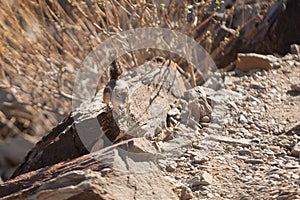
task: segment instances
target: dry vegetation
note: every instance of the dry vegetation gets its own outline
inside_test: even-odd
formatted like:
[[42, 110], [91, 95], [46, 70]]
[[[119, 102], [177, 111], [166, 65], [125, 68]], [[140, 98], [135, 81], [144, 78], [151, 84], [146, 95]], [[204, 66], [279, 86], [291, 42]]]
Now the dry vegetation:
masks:
[[[16, 0], [2, 0], [0, 4], [0, 32], [1, 36], [0, 45], [0, 77], [0, 83], [1, 93], [7, 95], [0, 110], [1, 134], [2, 138], [23, 132], [33, 135], [41, 135], [55, 125], [60, 118], [70, 112], [73, 82], [77, 70], [80, 66], [82, 61], [89, 52], [93, 50], [103, 41], [112, 35], [125, 30], [142, 27], [163, 27], [179, 31], [192, 37], [198, 42], [204, 45], [209, 52], [216, 53], [220, 52], [220, 48], [231, 38], [235, 37], [234, 34], [228, 34], [220, 43], [212, 44], [213, 32], [209, 29], [214, 29], [216, 25], [222, 23], [212, 19], [222, 3], [218, 1], [204, 1], [200, 2], [188, 1], [163, 1], [159, 4], [155, 1], [109, 0], [102, 1], [88, 0], [84, 1], [52, 0], [42, 1], [30, 0], [26, 1]], [[136, 65], [155, 55], [162, 55], [166, 57], [170, 57], [167, 52], [139, 50], [123, 56], [122, 62], [129, 67], [129, 60], [134, 60]], [[216, 6], [208, 13], [208, 8], [213, 2]], [[183, 69], [185, 62], [180, 62]]]

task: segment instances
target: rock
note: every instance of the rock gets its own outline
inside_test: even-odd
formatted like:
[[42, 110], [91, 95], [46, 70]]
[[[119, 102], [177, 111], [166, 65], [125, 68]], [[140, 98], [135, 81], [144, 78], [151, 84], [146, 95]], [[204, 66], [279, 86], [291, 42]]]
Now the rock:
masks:
[[297, 162], [291, 163], [290, 162], [286, 164], [285, 167], [287, 169], [296, 169], [300, 168], [300, 166]]
[[174, 108], [170, 110], [169, 110], [167, 114], [170, 116], [174, 117], [174, 118], [178, 117], [178, 114], [180, 117], [180, 112], [178, 108]]
[[275, 69], [279, 69], [282, 65], [282, 64], [278, 62], [274, 62], [273, 64], [272, 62], [272, 68]]
[[264, 163], [264, 161], [260, 159], [249, 159], [245, 160], [246, 163], [253, 164], [260, 164]]
[[215, 141], [222, 142], [226, 143], [231, 144], [239, 145], [247, 147], [247, 146], [251, 146], [251, 141], [253, 140], [245, 139], [236, 139], [228, 137], [216, 135], [208, 135], [208, 136], [204, 138], [207, 140], [211, 140]]
[[171, 157], [177, 158], [177, 156], [182, 155], [185, 151], [185, 149], [187, 146], [192, 144], [192, 139], [197, 136], [198, 132], [196, 132], [192, 129], [188, 128], [184, 128], [182, 124], [177, 127], [172, 132], [174, 136], [175, 137], [171, 140], [167, 142], [164, 142], [158, 143], [158, 147], [160, 148], [162, 154], [168, 157], [168, 158]]
[[202, 98], [206, 99], [207, 97], [207, 95], [204, 89], [202, 89], [204, 88], [200, 86], [196, 86], [194, 89], [197, 93], [198, 99], [199, 97]]
[[203, 164], [209, 160], [207, 157], [205, 157], [195, 156], [193, 159], [194, 163], [197, 164]]
[[20, 135], [15, 138], [11, 139], [12, 140], [6, 143], [0, 141], [0, 161], [1, 165], [0, 172], [4, 179], [6, 179], [12, 174], [8, 174], [8, 172], [14, 172], [11, 170], [15, 170], [15, 169], [23, 160], [26, 153], [27, 152], [34, 146], [34, 141], [30, 141], [29, 139], [25, 138], [21, 135]]
[[293, 54], [295, 54], [300, 55], [300, 45], [296, 44], [292, 44], [290, 47], [292, 55]]
[[292, 84], [291, 87], [292, 90], [296, 92], [300, 92], [300, 84]]
[[181, 123], [193, 128], [196, 129], [197, 126], [199, 126], [202, 118], [205, 117], [204, 120], [208, 121], [207, 120], [207, 116], [209, 119], [213, 110], [207, 100], [205, 91], [199, 86], [196, 87], [189, 90], [188, 90], [184, 93], [184, 97], [181, 102], [182, 109], [181, 122]]
[[[170, 107], [183, 96], [185, 91], [189, 90], [188, 86], [185, 86], [181, 75], [176, 69], [176, 65], [174, 62], [170, 62], [170, 68], [166, 64], [162, 66], [151, 67], [147, 62], [135, 69], [129, 71], [128, 74], [123, 76], [122, 79], [128, 83], [130, 90], [128, 105], [128, 114], [124, 116], [120, 116], [120, 120], [126, 124], [130, 122], [129, 128], [133, 130], [131, 125], [144, 124], [138, 127], [142, 129], [141, 131], [129, 131], [128, 136], [139, 137], [143, 136], [152, 137], [154, 136], [155, 129], [165, 123]], [[175, 109], [171, 111], [171, 113], [177, 115], [169, 118], [168, 122], [170, 126], [178, 125], [177, 120], [181, 117]], [[182, 105], [183, 112], [188, 114], [188, 108], [183, 106]], [[130, 73], [136, 74], [134, 76]]]
[[172, 108], [172, 109], [168, 111], [167, 116], [167, 120], [166, 118], [167, 123], [167, 127], [173, 127], [177, 126], [180, 122], [181, 118], [181, 114], [179, 109], [177, 108]]
[[[212, 109], [210, 105], [207, 101], [207, 96], [205, 91], [202, 87], [198, 86], [194, 88], [189, 90], [184, 93], [184, 98], [187, 102], [191, 102], [191, 103], [196, 100], [197, 104], [200, 108], [200, 117], [209, 116], [211, 115]], [[194, 116], [197, 117], [199, 116]]]
[[210, 117], [209, 116], [206, 116], [202, 117], [200, 121], [203, 123], [209, 123], [210, 121]]
[[166, 170], [166, 171], [170, 172], [174, 172], [176, 170], [177, 164], [176, 162], [172, 162], [168, 164], [167, 163]]
[[239, 118], [239, 122], [244, 124], [247, 123], [248, 123], [248, 121], [245, 116], [241, 114]]
[[[14, 173], [12, 177], [37, 169], [81, 156], [90, 152], [95, 151], [121, 141], [135, 137], [154, 137], [157, 131], [165, 126], [167, 116], [170, 106], [183, 96], [183, 91], [186, 91], [182, 77], [177, 70], [174, 62], [170, 62], [170, 66], [159, 66], [152, 68], [148, 62], [136, 69], [129, 72], [121, 78], [126, 82], [125, 87], [126, 92], [128, 84], [130, 90], [128, 100], [125, 107], [121, 105], [121, 108], [117, 109], [118, 105], [109, 110], [102, 101], [102, 92], [99, 93], [100, 98], [96, 97], [93, 102], [84, 102], [46, 136], [38, 142], [34, 148], [28, 153], [24, 161]], [[173, 110], [175, 120], [179, 119], [178, 110]], [[185, 107], [185, 113], [189, 113], [188, 107]], [[58, 155], [51, 152], [60, 152]], [[203, 113], [200, 109], [198, 113]], [[173, 125], [177, 125], [176, 120]], [[113, 104], [118, 104], [118, 101]]]
[[218, 90], [224, 87], [224, 85], [221, 78], [216, 76], [212, 76], [214, 77], [210, 77], [203, 85], [205, 87], [210, 88], [214, 90]]
[[295, 62], [292, 60], [287, 60], [286, 63], [288, 66], [294, 66]]
[[173, 193], [170, 183], [166, 182], [164, 177], [154, 163], [154, 154], [150, 153], [154, 148], [148, 140], [141, 138], [135, 138], [103, 149], [80, 157], [69, 161], [59, 163], [55, 165], [20, 175], [15, 179], [11, 179], [0, 185], [0, 197], [15, 199], [46, 199], [67, 199], [76, 197], [76, 199], [144, 199], [148, 197], [152, 199], [178, 199], [177, 195]]
[[207, 172], [202, 172], [196, 175], [190, 180], [189, 179], [188, 184], [192, 187], [201, 185], [202, 186], [206, 186], [211, 184], [213, 180], [213, 176]]
[[298, 157], [300, 157], [300, 142], [298, 142], [293, 148], [291, 152], [292, 155]]
[[262, 55], [254, 53], [250, 53], [246, 54], [239, 53], [237, 59], [236, 65], [237, 69], [241, 70], [245, 72], [255, 69], [272, 69], [271, 63], [272, 59], [270, 56]]
[[[43, 137], [27, 154], [23, 162], [14, 172], [10, 178], [15, 178], [15, 177], [25, 173], [58, 163], [62, 161], [69, 160], [80, 156], [88, 153], [88, 152], [82, 143], [76, 131], [73, 118], [69, 115], [59, 124], [46, 136]], [[89, 124], [85, 121], [83, 127], [89, 127], [88, 126]], [[61, 153], [58, 154], [54, 154], [53, 151]], [[90, 129], [86, 128], [87, 133]]]
[[183, 200], [188, 200], [194, 198], [194, 196], [192, 190], [188, 187], [182, 187], [180, 199]]
[[182, 200], [186, 200], [194, 198], [194, 195], [191, 189], [191, 188], [184, 186], [183, 186], [181, 190], [181, 192], [180, 199]]
[[211, 193], [208, 193], [207, 196], [209, 198], [213, 198], [215, 196]]
[[164, 159], [158, 159], [157, 161], [157, 165], [163, 170], [165, 170], [167, 165], [167, 161]]
[[264, 89], [263, 85], [261, 83], [254, 81], [253, 80], [250, 84], [250, 87], [254, 89]]
[[300, 136], [300, 124], [297, 125], [293, 127], [288, 131], [287, 132], [286, 134], [288, 135], [292, 135], [295, 134]]
[[239, 155], [243, 156], [246, 155], [250, 155], [253, 153], [251, 151], [247, 149], [242, 149], [244, 150], [240, 150], [238, 151]]
[[300, 180], [300, 176], [294, 173], [291, 175], [291, 178], [293, 178], [297, 180]]

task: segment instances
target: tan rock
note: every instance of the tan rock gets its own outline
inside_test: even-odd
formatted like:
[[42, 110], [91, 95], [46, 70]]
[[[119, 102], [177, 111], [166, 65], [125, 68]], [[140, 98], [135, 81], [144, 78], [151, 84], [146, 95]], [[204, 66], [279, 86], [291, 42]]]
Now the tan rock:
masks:
[[213, 176], [207, 172], [202, 172], [196, 175], [190, 180], [189, 179], [188, 184], [192, 187], [202, 185], [202, 186], [206, 186], [211, 184], [213, 180]]
[[291, 152], [293, 156], [295, 156], [300, 157], [300, 142], [296, 144], [293, 148]]
[[300, 55], [300, 45], [294, 44], [293, 43], [290, 47], [291, 49], [291, 53], [294, 54]]
[[194, 196], [192, 190], [188, 187], [183, 187], [181, 192], [181, 196], [180, 199], [182, 200], [186, 200], [194, 198]]
[[237, 69], [239, 69], [246, 72], [251, 70], [258, 69], [271, 69], [272, 67], [271, 62], [274, 58], [273, 56], [259, 55], [261, 54], [251, 53], [245, 54], [239, 53], [237, 59], [236, 65]]

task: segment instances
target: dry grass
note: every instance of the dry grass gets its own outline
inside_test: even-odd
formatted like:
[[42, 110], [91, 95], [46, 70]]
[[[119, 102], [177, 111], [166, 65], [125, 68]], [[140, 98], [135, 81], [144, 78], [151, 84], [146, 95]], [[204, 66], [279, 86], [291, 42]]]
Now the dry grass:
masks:
[[[20, 114], [12, 115], [9, 110], [1, 112], [1, 123], [8, 125], [17, 121], [24, 125], [24, 117], [29, 124], [42, 124], [39, 130], [31, 129], [33, 135], [45, 133], [50, 127], [55, 125], [57, 117], [65, 115], [71, 110], [71, 103], [73, 82], [76, 71], [87, 54], [94, 49], [103, 41], [112, 35], [125, 30], [142, 27], [162, 27], [177, 30], [196, 39], [199, 43], [203, 43], [208, 50], [212, 51], [213, 45], [211, 39], [213, 32], [207, 31], [216, 27], [206, 25], [211, 22], [216, 11], [206, 12], [213, 0], [209, 0], [201, 3], [192, 1], [162, 1], [158, 4], [156, 1], [110, 0], [103, 1], [89, 0], [84, 1], [52, 0], [45, 1], [41, 0], [1, 0], [0, 5], [0, 57], [0, 86], [15, 97], [12, 101], [26, 109], [23, 113], [29, 113], [29, 116]], [[173, 56], [166, 52], [154, 50], [150, 51], [142, 50], [124, 55], [121, 61], [129, 66], [128, 60], [134, 60], [135, 64], [140, 64], [147, 58], [157, 55], [168, 57]], [[180, 62], [184, 69], [185, 62]], [[14, 128], [13, 134], [18, 133]], [[176, 57], [179, 63], [180, 58]], [[13, 115], [15, 119], [11, 120]]]

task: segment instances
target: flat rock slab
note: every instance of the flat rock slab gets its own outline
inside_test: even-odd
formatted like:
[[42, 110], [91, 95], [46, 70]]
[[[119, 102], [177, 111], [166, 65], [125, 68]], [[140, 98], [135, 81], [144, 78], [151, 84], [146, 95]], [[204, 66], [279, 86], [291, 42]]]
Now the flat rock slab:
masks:
[[239, 53], [237, 59], [236, 67], [241, 70], [246, 72], [251, 70], [258, 69], [267, 69], [267, 70], [272, 68], [271, 64], [272, 60], [270, 56], [260, 55], [261, 54], [251, 53], [245, 54]]
[[236, 139], [228, 137], [217, 135], [209, 135], [204, 139], [209, 140], [221, 142], [229, 144], [245, 146], [251, 146], [251, 140], [242, 138], [243, 139]]
[[83, 156], [71, 161], [59, 163], [50, 167], [44, 168], [21, 175], [0, 185], [0, 199], [45, 199], [49, 200], [60, 199], [178, 199], [177, 195], [173, 192], [171, 185], [166, 180], [154, 163], [155, 153], [155, 149], [149, 141], [143, 138], [135, 138], [106, 148], [96, 152]]

